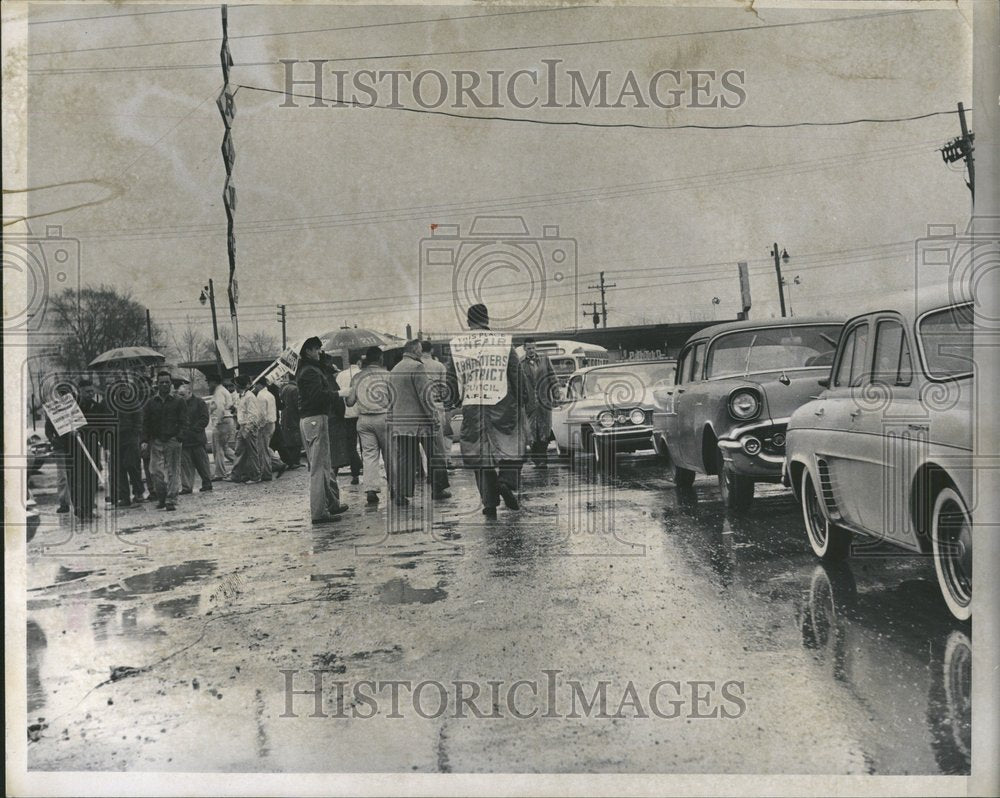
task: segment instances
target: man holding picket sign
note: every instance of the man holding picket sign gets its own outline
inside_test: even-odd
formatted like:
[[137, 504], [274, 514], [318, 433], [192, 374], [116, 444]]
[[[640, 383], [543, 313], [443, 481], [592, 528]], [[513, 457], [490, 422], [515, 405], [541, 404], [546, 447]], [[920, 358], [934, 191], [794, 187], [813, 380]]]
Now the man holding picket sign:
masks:
[[476, 483], [483, 502], [483, 514], [488, 518], [496, 518], [500, 497], [509, 510], [520, 509], [518, 494], [521, 467], [526, 446], [524, 416], [533, 410], [533, 400], [509, 334], [490, 331], [488, 309], [481, 303], [468, 308], [467, 319], [470, 333], [452, 338], [450, 345], [452, 358], [448, 366], [449, 402], [454, 406], [461, 405], [463, 414], [460, 442], [464, 465], [475, 470]]
[[79, 382], [80, 404], [67, 390], [44, 404], [44, 410], [55, 432], [65, 440], [67, 449], [66, 456], [67, 483], [75, 515], [82, 520], [92, 520], [95, 516], [96, 495], [98, 483], [104, 483], [98, 464], [100, 453], [99, 437], [91, 428], [91, 421], [100, 421], [96, 416], [92, 419], [87, 416], [83, 407], [93, 410], [96, 405], [96, 391], [89, 380], [84, 379]]

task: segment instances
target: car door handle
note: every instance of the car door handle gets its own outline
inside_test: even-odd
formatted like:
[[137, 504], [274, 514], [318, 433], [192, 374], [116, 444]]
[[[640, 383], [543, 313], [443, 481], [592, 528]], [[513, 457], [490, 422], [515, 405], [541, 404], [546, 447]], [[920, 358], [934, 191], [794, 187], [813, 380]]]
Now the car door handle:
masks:
[[814, 415], [818, 417], [824, 416], [825, 412], [825, 408], [821, 408], [815, 411], [814, 410]]
[[849, 414], [852, 419], [856, 419], [861, 413], [861, 409], [857, 409], [853, 411], [849, 413]]
[[919, 424], [911, 423], [907, 425], [910, 430], [919, 431], [926, 431], [929, 429], [929, 425], [925, 424]]

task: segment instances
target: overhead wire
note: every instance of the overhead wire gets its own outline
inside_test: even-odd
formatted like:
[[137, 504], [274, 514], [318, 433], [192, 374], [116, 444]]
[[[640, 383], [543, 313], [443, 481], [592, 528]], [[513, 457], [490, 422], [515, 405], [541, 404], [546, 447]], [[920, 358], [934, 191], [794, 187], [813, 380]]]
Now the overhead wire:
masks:
[[[481, 48], [446, 51], [399, 53], [340, 57], [321, 60], [327, 63], [339, 63], [347, 61], [366, 61], [493, 53], [627, 43], [710, 35], [768, 30], [873, 19], [919, 13], [919, 9], [899, 11], [889, 11], [780, 23], [770, 23], [695, 31], [678, 32], [614, 38]], [[39, 69], [28, 69], [30, 74], [84, 74], [94, 72], [151, 71], [161, 70], [218, 68], [218, 64], [189, 64], [185, 65], [157, 65], [126, 67], [94, 67]], [[276, 62], [250, 62], [233, 64], [237, 67], [273, 66]]]
[[[355, 25], [257, 33], [253, 34], [235, 34], [228, 37], [230, 41], [281, 36], [302, 35], [314, 33], [337, 32], [433, 23], [501, 17], [518, 15], [556, 12], [594, 8], [594, 6], [564, 6], [564, 7], [532, 9], [492, 13], [456, 16]], [[126, 49], [219, 42], [218, 36], [193, 39], [114, 45], [66, 50], [44, 51], [29, 53], [29, 57], [69, 54]]]

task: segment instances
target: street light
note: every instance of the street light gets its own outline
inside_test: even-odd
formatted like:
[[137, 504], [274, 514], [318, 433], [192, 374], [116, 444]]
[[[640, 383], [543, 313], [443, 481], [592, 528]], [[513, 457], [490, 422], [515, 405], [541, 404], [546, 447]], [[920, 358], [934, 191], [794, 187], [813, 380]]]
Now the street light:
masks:
[[792, 308], [792, 302], [791, 285], [801, 285], [801, 280], [799, 275], [795, 275], [791, 283], [790, 283], [782, 277], [782, 285], [789, 286], [788, 301], [789, 316], [794, 316], [794, 312]]

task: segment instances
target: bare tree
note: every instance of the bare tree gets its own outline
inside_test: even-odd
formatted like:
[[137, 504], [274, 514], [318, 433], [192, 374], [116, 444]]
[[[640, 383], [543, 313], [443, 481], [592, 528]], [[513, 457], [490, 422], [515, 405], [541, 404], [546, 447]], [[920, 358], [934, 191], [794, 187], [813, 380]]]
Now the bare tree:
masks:
[[249, 358], [272, 357], [276, 356], [281, 349], [276, 335], [258, 330], [246, 336], [241, 336], [240, 345], [240, 356]]
[[[186, 317], [184, 325], [179, 327], [172, 322], [169, 326], [169, 335], [172, 352], [180, 362], [190, 362], [200, 359], [207, 342], [206, 337], [192, 322], [190, 317]], [[188, 379], [193, 383], [195, 379], [195, 369], [188, 368]]]
[[[122, 293], [103, 284], [97, 288], [89, 286], [79, 290], [67, 289], [51, 298], [49, 302], [56, 328], [61, 335], [60, 347], [53, 357], [61, 367], [68, 370], [84, 370], [96, 356], [109, 349], [118, 347], [147, 345], [146, 310], [126, 292]], [[152, 347], [162, 346], [163, 332], [157, 325], [152, 325]]]

